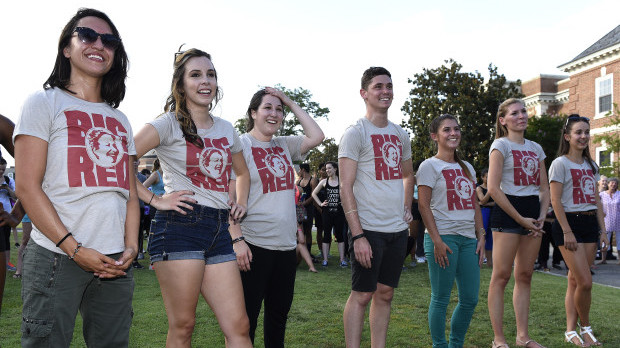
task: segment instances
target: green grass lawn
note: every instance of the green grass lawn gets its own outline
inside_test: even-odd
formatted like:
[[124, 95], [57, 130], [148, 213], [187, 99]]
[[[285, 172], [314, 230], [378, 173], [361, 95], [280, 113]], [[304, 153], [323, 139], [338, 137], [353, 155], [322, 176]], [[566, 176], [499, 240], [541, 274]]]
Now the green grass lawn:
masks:
[[[288, 321], [286, 340], [286, 347], [344, 347], [342, 312], [350, 291], [350, 270], [338, 268], [335, 256], [326, 269], [317, 264], [318, 274], [309, 273], [303, 262], [298, 268], [294, 301]], [[429, 334], [427, 315], [430, 298], [430, 287], [427, 268], [424, 264], [403, 271], [399, 288], [396, 289], [388, 335], [387, 347], [428, 347], [432, 346]], [[530, 336], [550, 348], [568, 346], [563, 340], [565, 328], [564, 303], [566, 278], [535, 272], [533, 280], [530, 317]], [[167, 323], [158, 283], [153, 271], [145, 269], [135, 271], [134, 316], [130, 340], [130, 347], [163, 347], [165, 343]], [[608, 347], [620, 347], [620, 336], [618, 321], [620, 317], [620, 290], [594, 284], [591, 317], [595, 334]], [[13, 273], [8, 273], [6, 284], [3, 309], [0, 319], [0, 347], [19, 347], [21, 315], [20, 280], [11, 277]], [[485, 267], [482, 271], [482, 280], [479, 303], [473, 318], [466, 340], [466, 347], [490, 347], [493, 336], [488, 314], [486, 298], [491, 271]], [[197, 323], [193, 337], [193, 347], [224, 347], [224, 340], [215, 318], [203, 299], [199, 304], [197, 312]], [[515, 335], [515, 325], [511, 302], [513, 281], [506, 290], [505, 330], [510, 344], [514, 347]], [[72, 347], [85, 347], [81, 334], [81, 320], [78, 316]], [[369, 325], [366, 319], [361, 347], [370, 347]], [[258, 327], [256, 347], [262, 347], [262, 324]], [[17, 252], [14, 248], [10, 255], [14, 264]], [[449, 309], [450, 314], [457, 300], [456, 294]]]

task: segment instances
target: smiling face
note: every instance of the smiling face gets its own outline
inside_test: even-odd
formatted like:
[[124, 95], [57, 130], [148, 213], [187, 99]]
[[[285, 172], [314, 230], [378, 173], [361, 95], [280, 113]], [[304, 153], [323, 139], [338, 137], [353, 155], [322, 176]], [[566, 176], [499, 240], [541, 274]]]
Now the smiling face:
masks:
[[431, 133], [431, 137], [437, 144], [440, 149], [455, 151], [457, 148], [460, 143], [461, 137], [460, 127], [457, 121], [451, 118], [447, 118], [441, 122], [436, 133]]
[[[114, 49], [105, 48], [99, 36], [95, 42], [88, 44], [83, 43], [78, 37], [77, 33], [73, 33], [68, 46], [63, 49], [64, 56], [69, 59], [71, 67], [71, 81], [75, 81], [82, 74], [93, 77], [102, 77], [109, 72], [113, 64], [114, 58]], [[91, 29], [100, 34], [112, 34], [112, 30], [106, 21], [97, 17], [89, 17], [81, 18], [77, 23], [77, 27], [86, 27]]]
[[569, 144], [570, 148], [575, 150], [582, 151], [588, 147], [590, 138], [590, 125], [586, 122], [573, 122], [570, 126], [570, 131], [566, 134], [564, 134], [564, 138]]
[[200, 57], [191, 57], [185, 64], [185, 71], [183, 77], [183, 90], [185, 94], [187, 106], [189, 110], [200, 108], [208, 108], [215, 98], [217, 90], [217, 82], [215, 70], [213, 64], [207, 57], [202, 56]]
[[510, 132], [524, 132], [527, 128], [528, 115], [525, 107], [522, 103], [518, 102], [512, 104], [507, 107], [507, 111], [503, 116], [499, 117], [499, 123], [505, 127]]
[[262, 99], [261, 103], [256, 111], [252, 110], [251, 112], [251, 116], [254, 121], [254, 127], [251, 132], [256, 132], [265, 137], [273, 137], [279, 129], [282, 123], [284, 115], [282, 103], [280, 99], [270, 94], [265, 94]]
[[366, 89], [360, 89], [360, 94], [367, 106], [367, 108], [386, 111], [391, 105], [393, 98], [393, 88], [392, 79], [387, 75], [380, 75], [373, 77]]

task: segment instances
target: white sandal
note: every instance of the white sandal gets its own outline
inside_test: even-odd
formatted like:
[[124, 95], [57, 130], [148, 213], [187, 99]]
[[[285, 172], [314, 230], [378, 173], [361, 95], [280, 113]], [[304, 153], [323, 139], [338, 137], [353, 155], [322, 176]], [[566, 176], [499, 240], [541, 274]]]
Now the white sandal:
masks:
[[580, 335], [583, 336], [586, 334], [588, 334], [593, 343], [591, 344], [596, 346], [600, 346], [603, 344], [597, 340], [594, 335], [593, 335], [591, 326], [580, 326]]
[[573, 341], [573, 340], [576, 336], [578, 338], [580, 343], [578, 346], [583, 347], [584, 347], [584, 342], [580, 336], [578, 335], [576, 331], [568, 331], [566, 332], [565, 333], [565, 338], [566, 342], [577, 345]]

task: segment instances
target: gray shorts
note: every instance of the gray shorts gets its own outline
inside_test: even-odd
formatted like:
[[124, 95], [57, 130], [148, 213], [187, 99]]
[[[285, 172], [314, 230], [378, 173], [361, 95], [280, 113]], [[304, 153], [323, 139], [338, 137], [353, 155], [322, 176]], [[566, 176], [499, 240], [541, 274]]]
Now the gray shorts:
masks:
[[[112, 279], [100, 279], [82, 269], [65, 255], [52, 252], [38, 245], [31, 240], [24, 251], [24, 259], [22, 284], [23, 316], [21, 325], [22, 337], [22, 347], [70, 347], [75, 323], [75, 318], [79, 309], [83, 319], [83, 334], [87, 347], [127, 347], [129, 342], [129, 332], [133, 315], [132, 300], [134, 285], [131, 266], [126, 271], [126, 276]], [[121, 254], [108, 255], [116, 260]]]
[[360, 292], [374, 292], [377, 288], [377, 282], [395, 288], [398, 286], [404, 260], [406, 255], [406, 251], [408, 235], [408, 230], [392, 233], [378, 232], [363, 230], [370, 245], [372, 251], [371, 268], [369, 269], [363, 267], [355, 258], [354, 244], [351, 240], [351, 234], [349, 230], [348, 234], [352, 271], [352, 290]]

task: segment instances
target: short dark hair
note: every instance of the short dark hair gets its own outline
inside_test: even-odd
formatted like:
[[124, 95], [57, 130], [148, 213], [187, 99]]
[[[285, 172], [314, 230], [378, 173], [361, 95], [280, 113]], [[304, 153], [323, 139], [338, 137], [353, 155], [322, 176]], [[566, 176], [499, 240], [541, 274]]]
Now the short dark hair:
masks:
[[7, 164], [6, 158], [5, 160], [4, 158], [0, 156], [0, 165], [2, 165]]
[[386, 75], [390, 77], [391, 79], [391, 75], [390, 72], [386, 69], [382, 67], [371, 67], [366, 70], [365, 70], [361, 79], [361, 88], [365, 90], [367, 90], [368, 87], [371, 81], [374, 77], [382, 75]]
[[308, 163], [302, 163], [299, 165], [300, 169], [302, 169], [309, 173], [310, 171], [310, 167]]
[[[58, 50], [55, 64], [52, 72], [43, 85], [44, 90], [57, 87], [74, 94], [67, 87], [70, 82], [71, 66], [68, 58], [65, 57], [63, 51], [69, 44], [79, 20], [85, 17], [96, 17], [105, 21], [109, 26], [115, 36], [121, 37], [116, 27], [106, 14], [98, 10], [86, 8], [80, 8], [65, 26], [61, 33], [58, 44]], [[101, 96], [103, 100], [113, 108], [117, 108], [124, 98], [126, 88], [125, 83], [129, 62], [121, 39], [119, 46], [115, 50], [113, 64], [110, 70], [103, 76], [101, 88]]]

